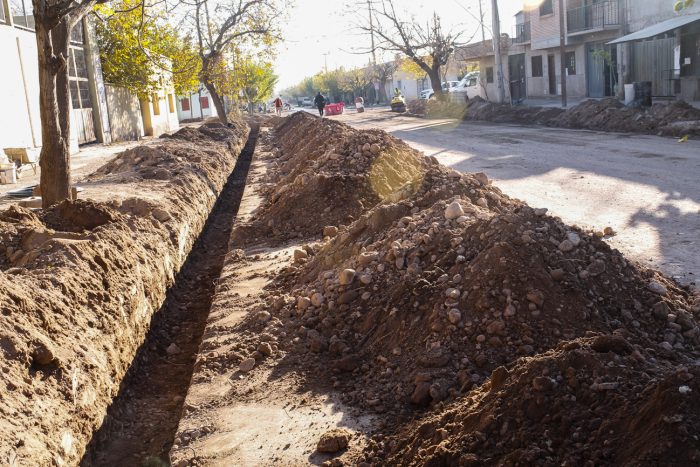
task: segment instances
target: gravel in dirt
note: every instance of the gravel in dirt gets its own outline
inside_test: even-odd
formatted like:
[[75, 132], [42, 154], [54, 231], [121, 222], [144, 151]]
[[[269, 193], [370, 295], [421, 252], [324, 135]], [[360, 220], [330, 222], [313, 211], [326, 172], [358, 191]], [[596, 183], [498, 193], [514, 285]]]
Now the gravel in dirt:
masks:
[[445, 102], [418, 100], [409, 103], [409, 113], [431, 117], [442, 117], [495, 122], [500, 123], [535, 124], [563, 128], [653, 134], [668, 136], [700, 136], [700, 110], [683, 101], [678, 100], [667, 103], [655, 103], [649, 108], [626, 106], [616, 98], [590, 99], [568, 109], [549, 107], [500, 105], [477, 97], [464, 104]]
[[218, 124], [204, 124], [201, 130], [187, 129], [156, 145], [128, 150], [93, 174], [85, 185], [84, 200], [65, 202], [43, 212], [11, 207], [0, 214], [0, 370], [3, 374], [0, 395], [0, 463], [12, 465], [77, 465], [95, 429], [99, 426], [149, 328], [152, 314], [162, 306], [168, 288], [174, 281], [231, 171], [248, 132], [247, 125], [236, 122], [231, 129]]
[[[325, 215], [315, 209], [291, 223], [303, 238], [296, 261], [281, 269], [252, 313], [269, 315], [278, 351], [266, 364], [307, 379], [306, 389], [319, 390], [320, 381], [326, 381], [348, 406], [383, 417], [364, 453], [354, 460], [369, 465], [405, 464], [458, 465], [497, 463], [692, 463], [698, 458], [693, 433], [700, 419], [700, 400], [693, 380], [700, 354], [700, 296], [653, 271], [629, 261], [597, 235], [570, 226], [499, 192], [484, 174], [459, 174], [409, 149], [393, 156], [420, 169], [419, 184], [412, 180], [391, 186], [376, 203], [367, 203], [364, 210], [330, 198], [324, 201], [340, 214], [352, 212], [353, 222], [342, 224], [343, 215]], [[318, 166], [302, 143], [329, 123], [314, 118], [293, 116], [277, 127], [287, 140], [271, 157], [294, 162], [295, 174], [312, 173]], [[276, 178], [274, 190], [266, 190], [265, 222], [278, 220], [273, 206], [293, 206], [305, 189], [297, 177]], [[323, 137], [329, 154], [352, 138], [355, 147], [376, 137], [380, 156], [391, 137], [372, 131], [352, 132], [335, 123], [339, 130]], [[333, 158], [334, 174], [360, 174], [355, 156]], [[654, 437], [637, 413], [647, 409], [661, 436]], [[677, 403], [685, 410], [679, 422]], [[361, 199], [370, 199], [371, 192], [364, 190]], [[604, 414], [612, 414], [611, 420], [600, 420]]]

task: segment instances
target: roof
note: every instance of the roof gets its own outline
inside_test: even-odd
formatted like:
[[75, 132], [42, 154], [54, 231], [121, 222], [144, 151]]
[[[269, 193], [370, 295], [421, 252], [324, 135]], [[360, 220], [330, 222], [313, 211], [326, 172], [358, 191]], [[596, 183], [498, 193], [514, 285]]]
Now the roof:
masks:
[[696, 21], [700, 21], [700, 13], [685, 15], [676, 17], [653, 25], [609, 42], [606, 44], [614, 44], [647, 39], [659, 35], [678, 28]]

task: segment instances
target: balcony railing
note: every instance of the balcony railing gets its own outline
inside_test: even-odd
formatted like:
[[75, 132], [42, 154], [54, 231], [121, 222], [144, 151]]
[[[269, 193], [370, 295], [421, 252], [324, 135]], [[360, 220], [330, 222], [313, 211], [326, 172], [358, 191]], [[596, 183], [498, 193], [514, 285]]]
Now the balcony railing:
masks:
[[514, 33], [513, 38], [513, 43], [517, 44], [520, 43], [525, 43], [531, 41], [531, 26], [529, 20], [527, 22], [516, 24]]
[[597, 30], [620, 25], [618, 13], [619, 9], [618, 5], [618, 1], [605, 1], [567, 10], [567, 25], [569, 34], [589, 30]]

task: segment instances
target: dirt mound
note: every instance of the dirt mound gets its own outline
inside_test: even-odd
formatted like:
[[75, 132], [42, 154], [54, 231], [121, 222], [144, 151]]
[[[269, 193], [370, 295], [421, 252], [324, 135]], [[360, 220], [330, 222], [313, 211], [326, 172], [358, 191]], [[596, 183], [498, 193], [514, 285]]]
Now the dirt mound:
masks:
[[700, 110], [683, 101], [672, 101], [668, 103], [655, 103], [650, 108], [628, 107], [615, 98], [593, 99], [586, 100], [575, 106], [565, 110], [557, 107], [513, 106], [506, 104], [500, 105], [477, 97], [467, 101], [466, 110], [460, 110], [461, 105], [453, 103], [440, 103], [436, 101], [414, 101], [409, 103], [409, 111], [414, 114], [426, 116], [430, 118], [453, 118], [501, 123], [534, 124], [563, 128], [655, 134], [671, 136], [700, 135]]
[[156, 145], [127, 150], [95, 173], [83, 187], [86, 200], [64, 202], [49, 209], [35, 212], [13, 206], [0, 213], [0, 368], [3, 376], [0, 403], [0, 463], [11, 465], [77, 465], [94, 430], [100, 423], [149, 327], [153, 313], [161, 307], [167, 289], [184, 262], [233, 166], [247, 134], [247, 127], [239, 125], [235, 129], [206, 127], [196, 133], [187, 128], [188, 137], [162, 140]]
[[469, 393], [463, 399], [385, 439], [377, 440], [368, 455], [368, 461], [380, 459], [384, 465], [455, 465], [694, 465], [700, 462], [700, 450], [694, 435], [700, 427], [700, 369], [696, 366], [676, 366], [654, 361], [637, 354], [632, 356], [625, 349], [630, 344], [618, 336], [613, 346], [601, 346], [601, 337], [564, 342], [554, 350], [529, 359], [518, 360], [509, 370], [501, 366], [487, 383]]
[[[636, 378], [620, 397], [600, 404], [599, 414], [629, 399], [617, 412], [617, 427], [633, 423], [634, 412], [652, 404], [649, 394], [658, 382], [638, 375], [655, 373], [665, 377], [679, 365], [692, 366], [700, 355], [699, 299], [657, 273], [631, 263], [596, 235], [581, 231], [505, 195], [489, 184], [485, 174], [460, 174], [423, 157], [420, 180], [396, 199], [378, 199], [375, 206], [357, 206], [357, 219], [345, 227], [336, 216], [314, 226], [329, 225], [324, 241], [305, 245], [294, 253], [295, 265], [283, 271], [259, 312], [270, 313], [285, 332], [276, 333], [285, 358], [282, 367], [302, 369], [311, 380], [331, 376], [333, 388], [342, 394], [343, 402], [366, 411], [385, 414], [386, 425], [366, 459], [376, 464], [408, 463], [409, 458], [430, 460], [429, 454], [443, 452], [440, 442], [450, 436], [479, 441], [467, 450], [444, 449], [454, 457], [435, 457], [435, 465], [461, 465], [472, 457], [458, 458], [469, 451], [478, 460], [491, 459], [499, 446], [494, 436], [485, 444], [478, 420], [511, 416], [486, 407], [472, 429], [456, 422], [453, 431], [440, 431], [437, 438], [409, 418], [448, 407], [471, 407], [463, 399], [489, 392], [490, 382], [521, 371], [524, 379], [553, 365], [573, 365], [568, 356], [578, 345], [587, 356], [575, 369], [593, 390], [576, 396], [584, 429], [598, 416], [587, 412], [593, 394], [611, 394], [611, 378]], [[528, 450], [528, 445], [540, 445], [557, 428], [544, 423], [541, 416], [523, 430], [513, 462], [542, 462], [538, 456], [552, 455], [552, 447]], [[278, 126], [282, 151], [297, 144], [297, 151], [323, 171], [325, 160], [326, 148], [306, 151], [304, 143], [284, 134], [297, 128]], [[669, 453], [665, 438], [644, 439], [645, 427], [639, 424], [637, 442], [647, 450], [628, 454], [632, 460]], [[582, 443], [583, 449], [596, 448], [572, 458], [607, 460], [612, 454], [602, 440], [599, 445]], [[267, 191], [281, 207], [300, 201], [296, 190]], [[280, 164], [293, 177], [302, 177], [306, 170], [290, 157]], [[512, 406], [530, 407], [531, 399], [513, 385]], [[359, 181], [373, 169], [371, 160], [350, 165]], [[571, 438], [568, 425], [550, 436], [567, 449]], [[572, 395], [554, 392], [550, 403], [563, 411]], [[334, 122], [328, 130], [352, 140], [358, 133]], [[341, 195], [324, 199], [331, 212], [346, 201]], [[675, 421], [672, 404], [665, 404], [662, 416]], [[266, 220], [274, 222], [285, 210], [268, 210]], [[688, 438], [678, 456], [694, 456]], [[637, 362], [617, 371], [610, 360]], [[700, 417], [696, 407], [688, 415], [691, 429]], [[387, 444], [381, 437], [396, 430], [400, 433]], [[372, 136], [387, 142], [379, 133], [359, 133], [362, 137]], [[636, 402], [634, 388], [648, 397]], [[399, 153], [405, 158], [419, 157], [410, 152]], [[556, 451], [553, 457], [564, 460], [563, 451]], [[403, 437], [407, 432], [412, 438], [408, 445]], [[560, 381], [552, 368], [552, 381]], [[335, 170], [349, 170], [345, 163]]]
[[278, 150], [274, 155], [265, 193], [266, 202], [256, 215], [255, 222], [266, 227], [266, 232], [280, 239], [321, 235], [324, 226], [348, 224], [382, 200], [398, 200], [416, 191], [428, 167], [429, 160], [400, 141], [378, 130], [356, 130], [337, 122], [299, 112], [283, 120], [276, 130]]

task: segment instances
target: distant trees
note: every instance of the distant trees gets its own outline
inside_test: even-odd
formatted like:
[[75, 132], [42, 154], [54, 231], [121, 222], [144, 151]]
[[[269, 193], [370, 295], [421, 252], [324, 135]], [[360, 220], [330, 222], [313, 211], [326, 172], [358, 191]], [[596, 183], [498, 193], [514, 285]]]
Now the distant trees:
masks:
[[[343, 68], [326, 72], [321, 72], [312, 77], [307, 77], [296, 85], [282, 91], [282, 95], [293, 98], [309, 97], [313, 97], [317, 92], [321, 92], [332, 100], [345, 100], [345, 98], [350, 96], [353, 98], [358, 96], [367, 97], [371, 89], [374, 89], [373, 82], [378, 77], [377, 68], [369, 66], [364, 68], [345, 70]], [[382, 73], [382, 86], [385, 85], [387, 78], [387, 68], [383, 68], [378, 71]]]

